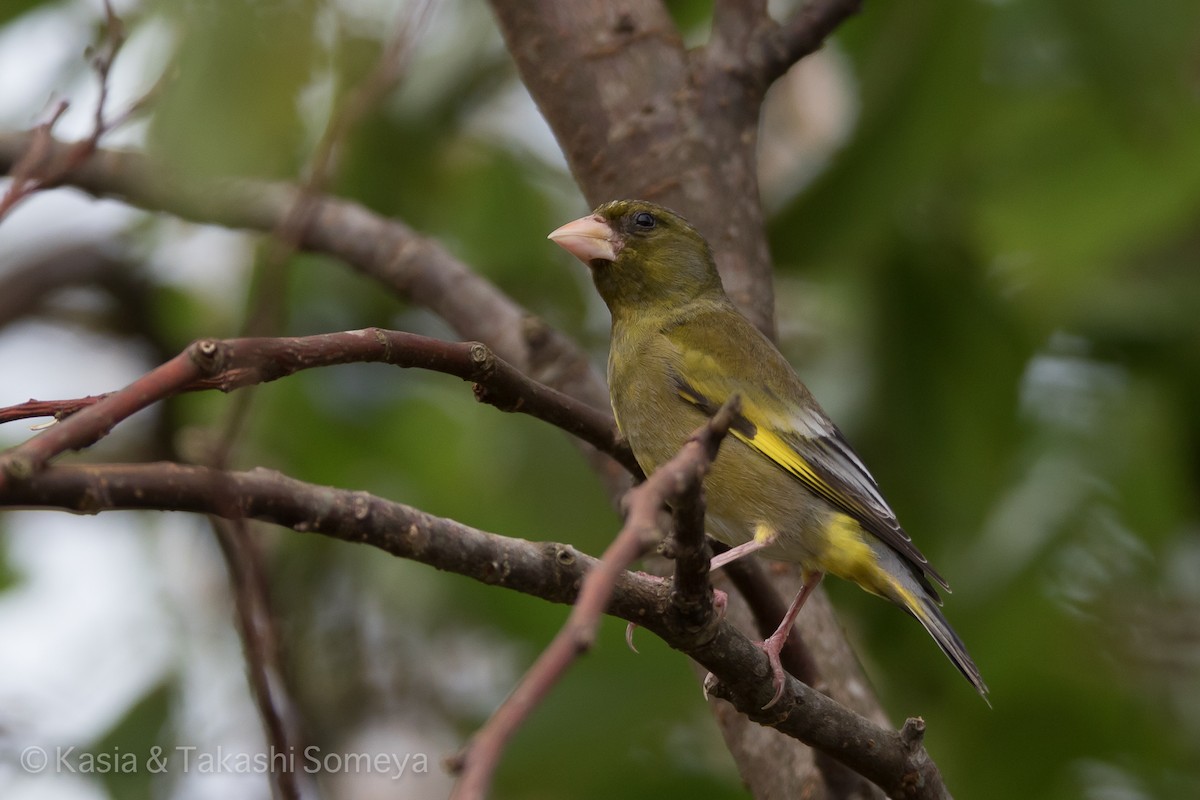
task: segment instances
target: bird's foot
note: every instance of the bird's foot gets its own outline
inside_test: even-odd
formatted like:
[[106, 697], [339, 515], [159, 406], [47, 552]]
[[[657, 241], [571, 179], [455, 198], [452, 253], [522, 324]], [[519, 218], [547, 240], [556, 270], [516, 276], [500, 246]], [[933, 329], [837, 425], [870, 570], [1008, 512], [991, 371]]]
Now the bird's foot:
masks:
[[[761, 710], [767, 710], [772, 707], [781, 699], [786, 681], [786, 673], [782, 665], [780, 655], [786, 636], [773, 635], [766, 640], [754, 643], [767, 655], [772, 672], [773, 683], [775, 692], [771, 700], [763, 706]], [[702, 683], [706, 701], [709, 697], [710, 687], [719, 680], [713, 673], [709, 672]]]
[[778, 631], [757, 645], [766, 655], [770, 664], [775, 692], [771, 700], [762, 707], [763, 711], [769, 709], [781, 699], [786, 681], [786, 673], [782, 665], [780, 655], [790, 629]]

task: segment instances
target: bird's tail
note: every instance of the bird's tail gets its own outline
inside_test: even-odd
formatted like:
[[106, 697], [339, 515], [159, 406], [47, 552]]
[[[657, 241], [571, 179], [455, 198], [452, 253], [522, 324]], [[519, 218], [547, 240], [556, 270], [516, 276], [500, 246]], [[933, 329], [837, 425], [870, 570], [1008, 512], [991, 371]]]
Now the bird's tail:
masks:
[[962, 641], [948, 623], [934, 599], [923, 593], [916, 595], [915, 607], [905, 604], [905, 609], [920, 621], [945, 654], [988, 703], [988, 689], [982, 678], [980, 671], [967, 651]]
[[939, 608], [939, 601], [913, 573], [912, 568], [895, 554], [891, 552], [892, 559], [897, 563], [884, 565], [889, 584], [886, 591], [888, 598], [912, 615], [922, 624], [944, 653], [987, 702], [988, 689], [977, 667], [962, 641], [951, 627]]

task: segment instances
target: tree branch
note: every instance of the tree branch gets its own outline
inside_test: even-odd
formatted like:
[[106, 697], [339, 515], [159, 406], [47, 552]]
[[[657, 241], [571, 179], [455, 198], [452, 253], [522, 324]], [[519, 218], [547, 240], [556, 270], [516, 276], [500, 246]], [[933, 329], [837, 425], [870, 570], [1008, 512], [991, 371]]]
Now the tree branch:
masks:
[[[93, 398], [91, 403], [24, 443], [0, 454], [0, 489], [8, 479], [22, 480], [42, 469], [50, 459], [66, 451], [86, 447], [105, 435], [118, 423], [160, 399], [189, 390], [216, 389], [227, 392], [249, 385], [276, 380], [302, 370], [348, 363], [375, 362], [440, 371], [476, 383], [476, 398], [505, 411], [526, 413], [565, 430], [615, 458], [636, 475], [641, 471], [608, 415], [525, 376], [482, 344], [447, 342], [410, 333], [374, 328], [304, 337], [201, 340], [121, 390]], [[0, 420], [30, 415], [18, 407], [0, 410]], [[45, 413], [45, 402], [31, 401], [23, 406]], [[85, 401], [64, 401], [63, 409], [76, 408]]]
[[[257, 519], [304, 531], [371, 545], [392, 554], [557, 603], [575, 603], [586, 574], [598, 568], [600, 562], [564, 544], [531, 542], [488, 533], [364, 493], [307, 484], [272, 471], [227, 472], [168, 463], [136, 465], [59, 466], [0, 490], [0, 506], [23, 508], [55, 508], [90, 513], [119, 509], [177, 510]], [[921, 745], [922, 722], [912, 721], [899, 733], [878, 726], [790, 676], [781, 699], [768, 713], [761, 710], [774, 691], [765, 654], [724, 619], [697, 631], [673, 609], [669, 587], [649, 576], [620, 572], [606, 612], [641, 625], [712, 672], [720, 682], [714, 689], [750, 718], [822, 750], [879, 785], [890, 797], [943, 800], [949, 797], [938, 770]]]
[[761, 62], [758, 66], [761, 80], [767, 85], [783, 74], [798, 61], [820, 48], [826, 38], [846, 20], [860, 11], [863, 0], [808, 0], [784, 22], [775, 28], [763, 42]]
[[[264, 728], [264, 734], [273, 752], [295, 753], [304, 751], [299, 719], [285, 680], [278, 633], [270, 602], [270, 588], [257, 542], [250, 536], [246, 520], [241, 518], [225, 519], [210, 514], [209, 520], [229, 574], [237, 627], [244, 652], [249, 687]], [[274, 800], [298, 800], [304, 796], [301, 786], [307, 776], [289, 761], [269, 770], [269, 780]]]

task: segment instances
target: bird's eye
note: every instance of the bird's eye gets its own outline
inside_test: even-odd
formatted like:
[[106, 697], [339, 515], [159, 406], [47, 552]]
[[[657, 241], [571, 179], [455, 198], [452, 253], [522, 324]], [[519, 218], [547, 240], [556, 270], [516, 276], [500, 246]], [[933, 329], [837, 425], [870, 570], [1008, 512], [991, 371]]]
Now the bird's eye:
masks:
[[633, 220], [636, 226], [640, 229], [645, 230], [649, 230], [655, 227], [657, 221], [654, 215], [648, 212], [644, 211], [635, 214]]

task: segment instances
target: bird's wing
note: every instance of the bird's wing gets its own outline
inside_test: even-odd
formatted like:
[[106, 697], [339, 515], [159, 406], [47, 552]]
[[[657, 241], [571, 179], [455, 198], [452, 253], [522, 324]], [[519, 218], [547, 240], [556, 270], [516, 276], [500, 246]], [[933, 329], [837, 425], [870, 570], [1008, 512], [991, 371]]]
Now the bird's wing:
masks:
[[744, 365], [725, 364], [719, 353], [696, 351], [674, 341], [679, 357], [672, 376], [679, 396], [711, 416], [735, 393], [741, 398], [741, 413], [731, 430], [733, 435], [795, 477], [804, 487], [858, 521], [862, 527], [893, 548], [920, 571], [948, 589], [948, 585], [915, 546], [880, 493], [878, 485], [836, 426], [813, 403], [809, 409], [785, 402], [779, 395], [809, 394], [775, 350], [754, 355], [782, 361], [782, 369], [759, 371], [758, 375], [793, 384], [787, 387], [753, 384], [730, 377], [744, 372]]

